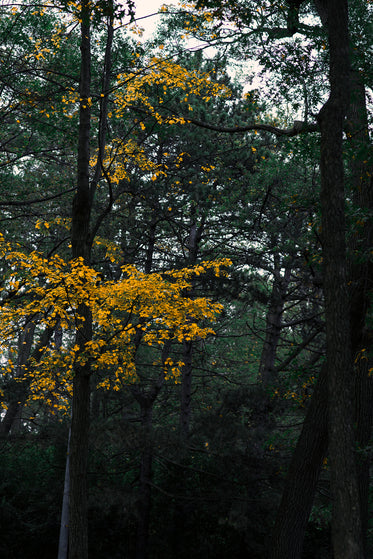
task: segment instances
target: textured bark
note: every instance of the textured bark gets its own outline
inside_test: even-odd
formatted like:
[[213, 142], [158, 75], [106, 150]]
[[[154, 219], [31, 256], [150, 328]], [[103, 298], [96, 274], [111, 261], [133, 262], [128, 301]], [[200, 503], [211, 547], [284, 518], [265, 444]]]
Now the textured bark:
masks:
[[[148, 548], [151, 506], [151, 494], [152, 472], [153, 453], [152, 442], [152, 416], [154, 404], [161, 390], [165, 380], [163, 371], [155, 382], [148, 391], [138, 384], [130, 387], [133, 396], [140, 405], [142, 430], [142, 450], [140, 464], [140, 478], [138, 508], [138, 519], [136, 539], [136, 559], [147, 559], [148, 555]], [[171, 345], [171, 341], [167, 340], [164, 345], [161, 358], [163, 367], [170, 353]], [[138, 341], [140, 344], [141, 336]]]
[[[78, 153], [77, 178], [77, 190], [73, 201], [72, 216], [72, 258], [82, 257], [85, 263], [89, 265], [93, 239], [102, 221], [112, 207], [113, 199], [110, 182], [104, 171], [102, 164], [106, 138], [108, 95], [110, 76], [111, 54], [113, 35], [113, 21], [109, 22], [102, 82], [103, 95], [100, 104], [100, 116], [98, 142], [99, 155], [94, 177], [90, 183], [90, 134], [91, 114], [90, 110], [91, 66], [90, 25], [91, 2], [84, 0], [81, 4], [81, 63], [79, 89], [80, 99]], [[90, 414], [91, 368], [89, 360], [83, 364], [75, 363], [74, 370], [72, 416], [70, 450], [70, 528], [69, 559], [88, 559], [87, 490], [87, 469]], [[88, 306], [82, 305], [78, 309], [78, 315], [83, 319], [77, 322], [75, 342], [82, 352], [86, 343], [92, 339], [92, 316]], [[91, 225], [91, 213], [97, 184], [103, 173], [107, 180], [109, 193], [107, 205], [98, 217], [95, 224]]]
[[138, 515], [137, 533], [136, 538], [136, 559], [147, 559], [148, 555], [149, 530], [150, 524], [151, 502], [152, 460], [153, 462], [152, 441], [152, 410], [154, 401], [150, 402], [143, 400], [141, 410], [141, 418], [143, 430], [142, 445], [142, 453], [140, 467], [140, 481], [138, 499], [139, 504]]
[[[88, 553], [87, 489], [87, 474], [90, 398], [90, 367], [88, 362], [84, 367], [75, 366], [73, 388], [73, 395], [70, 456], [70, 506], [69, 510], [70, 524], [70, 554], [69, 559], [88, 559]], [[81, 344], [83, 332], [76, 336], [76, 342]]]
[[348, 12], [347, 1], [328, 0], [327, 4], [329, 27], [330, 73], [330, 96], [318, 115], [321, 134], [320, 158], [322, 230], [323, 252], [328, 384], [328, 419], [329, 453], [331, 477], [331, 491], [333, 500], [332, 513], [332, 539], [334, 559], [361, 559], [363, 555], [360, 503], [354, 453], [353, 410], [352, 402], [353, 386], [353, 372], [349, 324], [349, 298], [347, 286], [347, 276], [345, 204], [342, 137], [344, 120], [349, 102], [349, 57]]
[[[88, 360], [84, 365], [75, 362], [74, 372], [70, 451], [70, 507], [69, 511], [70, 521], [70, 559], [88, 559], [87, 483], [88, 438], [89, 433], [90, 391], [90, 364]], [[89, 1], [85, 0], [82, 4], [81, 15], [81, 66], [79, 87], [80, 91], [80, 109], [78, 153], [77, 188], [73, 203], [72, 218], [72, 252], [73, 258], [82, 257], [87, 265], [90, 261], [91, 239], [89, 231], [92, 202], [89, 177], [90, 141], [90, 105], [88, 101], [90, 94], [91, 72], [90, 31], [90, 14]], [[75, 342], [83, 351], [85, 343], [92, 338], [92, 320], [90, 310], [82, 304], [78, 310], [78, 315], [85, 318], [77, 323]]]
[[183, 341], [183, 359], [184, 365], [182, 369], [181, 390], [180, 426], [180, 432], [181, 440], [185, 442], [189, 436], [191, 416], [191, 406], [192, 384], [192, 365], [193, 345], [193, 341]]
[[367, 536], [369, 516], [369, 502], [370, 462], [371, 464], [370, 451], [366, 452], [366, 447], [370, 444], [372, 431], [373, 413], [373, 380], [369, 373], [369, 368], [373, 366], [373, 362], [363, 358], [356, 366], [355, 374], [356, 378], [355, 403], [356, 432], [357, 456], [356, 460], [358, 480], [358, 484], [361, 512], [361, 520], [364, 550], [367, 555]]
[[364, 219], [364, 214], [371, 214], [373, 209], [372, 166], [368, 167], [368, 158], [362, 155], [371, 150], [368, 128], [365, 89], [358, 71], [352, 69], [351, 76], [351, 99], [347, 117], [347, 124], [346, 128], [349, 146], [354, 156], [349, 163], [349, 179], [353, 202], [361, 211], [363, 217], [357, 234], [350, 236], [349, 244], [350, 266], [349, 282], [351, 293], [350, 318], [353, 353], [355, 364], [355, 410], [357, 454], [357, 467], [361, 513], [361, 518], [364, 548], [366, 553], [368, 521], [369, 477], [370, 459], [364, 448], [369, 444], [371, 436], [373, 417], [373, 380], [369, 373], [369, 369], [372, 365], [368, 359], [372, 345], [373, 335], [372, 331], [367, 328], [366, 317], [370, 304], [370, 298], [369, 294], [372, 288], [373, 266], [368, 256], [373, 240], [373, 224], [371, 219]]
[[[179, 424], [181, 442], [185, 443], [189, 437], [192, 408], [192, 391], [193, 369], [193, 341], [189, 341], [183, 340], [183, 356], [182, 358], [184, 365], [182, 369], [181, 386], [180, 419]], [[192, 220], [189, 228], [188, 249], [188, 265], [193, 266], [196, 264], [198, 256], [200, 242], [203, 234], [205, 223], [205, 217], [202, 218], [200, 225], [197, 226], [197, 222], [195, 216], [196, 210], [193, 206], [191, 216]], [[185, 295], [189, 297], [193, 296], [193, 286]]]
[[287, 267], [283, 276], [281, 276], [281, 263], [279, 257], [275, 257], [275, 261], [274, 278], [270, 300], [266, 318], [266, 332], [259, 366], [258, 377], [258, 381], [262, 383], [266, 386], [274, 382], [276, 375], [276, 370], [275, 363], [278, 345], [281, 333], [281, 321], [284, 308], [285, 297], [290, 278], [291, 269]]
[[[24, 378], [20, 386], [20, 392], [17, 396], [16, 400], [11, 401], [7, 411], [0, 425], [0, 436], [6, 436], [12, 431], [12, 427], [20, 414], [23, 406], [28, 396], [29, 384], [29, 380]], [[30, 349], [33, 339], [35, 325], [30, 324], [20, 338], [20, 347], [17, 365], [16, 378], [23, 378], [24, 372], [24, 368], [30, 356]], [[48, 344], [54, 330], [50, 328], [46, 328], [42, 334], [39, 342], [31, 353], [31, 358], [36, 365], [43, 353], [44, 349]], [[25, 345], [22, 341], [26, 341]]]
[[[15, 369], [13, 386], [14, 386], [15, 397], [10, 402], [6, 412], [0, 424], [0, 435], [8, 435], [10, 431], [14, 431], [18, 429], [18, 425], [20, 421], [20, 415], [28, 394], [28, 388], [29, 382], [24, 381], [25, 367], [30, 356], [36, 324], [33, 322], [28, 322], [19, 336], [18, 343], [18, 354], [17, 363]], [[22, 383], [19, 382], [23, 379]]]
[[[320, 437], [320, 442], [327, 440], [326, 408], [327, 404], [326, 383], [323, 382], [313, 395], [301, 436], [310, 439], [305, 445], [300, 444], [300, 439], [294, 453], [273, 533], [272, 546], [280, 550], [271, 549], [270, 558], [290, 557], [300, 559], [308, 515], [316, 487], [316, 482], [313, 486], [313, 492], [302, 488], [309, 488], [310, 477], [317, 479], [326, 447], [320, 443], [318, 456], [313, 453], [313, 460], [306, 460], [312, 468], [310, 472], [302, 468], [303, 452], [302, 447], [312, 446], [312, 440], [316, 437]], [[355, 239], [355, 244], [350, 242], [349, 249], [350, 267], [349, 271], [350, 299], [350, 334], [352, 353], [354, 359], [364, 347], [368, 353], [372, 343], [372, 336], [366, 332], [365, 320], [369, 302], [369, 291], [372, 286], [372, 268], [368, 258], [361, 262], [361, 254], [366, 253], [366, 247], [372, 246], [372, 223], [366, 219], [363, 229]], [[366, 161], [358, 155], [369, 147], [365, 90], [359, 74], [353, 70], [349, 74], [351, 97], [347, 117], [348, 141], [352, 144], [355, 157], [349, 161], [349, 177], [355, 203], [364, 210], [372, 211], [373, 186], [367, 174]], [[373, 401], [372, 379], [367, 375], [368, 365], [358, 363], [355, 375], [355, 401], [356, 439], [357, 444], [362, 450], [357, 459], [359, 493], [360, 497], [361, 520], [364, 542], [366, 537], [368, 516], [369, 459], [363, 450], [371, 436]], [[328, 18], [326, 2], [316, 1], [316, 5], [323, 24], [327, 25]], [[293, 516], [298, 517], [298, 530], [292, 530]], [[319, 409], [317, 416], [313, 415], [312, 410], [319, 399], [319, 404], [315, 407]], [[355, 261], [353, 255], [355, 250], [359, 252], [360, 258]], [[295, 466], [298, 461], [299, 472]], [[346, 84], [342, 81], [342, 88]]]
[[64, 481], [64, 486], [62, 508], [61, 514], [60, 531], [59, 538], [58, 555], [58, 559], [68, 559], [69, 526], [69, 505], [70, 483], [70, 435], [71, 431], [69, 430], [68, 442], [66, 456], [65, 476]]
[[288, 471], [285, 487], [272, 534], [268, 556], [269, 559], [282, 559], [286, 558], [297, 559], [301, 557], [305, 532], [309, 516], [312, 509], [315, 494], [323, 457], [326, 453], [328, 444], [327, 422], [328, 418], [327, 393], [327, 368], [323, 366], [319, 376], [293, 456]]

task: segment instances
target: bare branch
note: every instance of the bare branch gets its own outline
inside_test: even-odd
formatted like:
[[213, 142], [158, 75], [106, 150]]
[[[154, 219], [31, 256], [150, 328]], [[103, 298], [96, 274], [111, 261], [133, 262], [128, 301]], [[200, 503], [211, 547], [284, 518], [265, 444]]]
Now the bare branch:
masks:
[[277, 136], [286, 136], [290, 137], [298, 135], [302, 133], [318, 132], [319, 128], [318, 124], [308, 124], [302, 121], [295, 121], [291, 128], [282, 129], [268, 124], [263, 124], [253, 123], [245, 125], [229, 127], [222, 126], [209, 123], [190, 118], [187, 118], [186, 121], [200, 127], [220, 132], [229, 133], [239, 133], [257, 130], [268, 132]]

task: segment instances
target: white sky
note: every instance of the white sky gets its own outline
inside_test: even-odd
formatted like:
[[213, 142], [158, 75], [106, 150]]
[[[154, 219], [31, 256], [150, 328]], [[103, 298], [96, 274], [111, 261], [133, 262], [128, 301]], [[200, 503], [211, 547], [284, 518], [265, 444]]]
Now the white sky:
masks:
[[[135, 0], [136, 10], [136, 19], [138, 26], [144, 29], [144, 33], [141, 39], [147, 41], [155, 31], [157, 26], [161, 19], [162, 15], [157, 13], [159, 9], [163, 4], [176, 6], [178, 4], [178, 0]], [[192, 49], [201, 46], [199, 42], [191, 40], [188, 44], [188, 47]], [[251, 86], [246, 89], [258, 88], [260, 84], [255, 80]], [[205, 50], [205, 55], [214, 54], [214, 50], [210, 48], [210, 52]], [[257, 72], [258, 70], [254, 63], [254, 66], [251, 71]], [[236, 69], [231, 73], [236, 74]]]
[[145, 29], [144, 35], [143, 39], [148, 39], [155, 30], [160, 20], [161, 15], [157, 15], [159, 8], [164, 4], [170, 5], [171, 4], [176, 4], [176, 1], [174, 2], [167, 0], [135, 0], [136, 10], [136, 19], [139, 26]]

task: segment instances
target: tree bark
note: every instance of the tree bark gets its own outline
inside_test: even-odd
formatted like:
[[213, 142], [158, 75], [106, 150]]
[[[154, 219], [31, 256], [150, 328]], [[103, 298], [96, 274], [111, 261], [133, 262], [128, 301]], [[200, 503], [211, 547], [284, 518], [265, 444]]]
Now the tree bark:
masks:
[[373, 380], [369, 373], [369, 370], [373, 364], [372, 360], [363, 359], [356, 365], [355, 376], [356, 374], [355, 405], [356, 431], [356, 437], [357, 453], [356, 462], [361, 513], [361, 521], [364, 553], [367, 557], [367, 537], [369, 517], [369, 502], [370, 468], [371, 460], [370, 453], [365, 450], [371, 440], [373, 416]]
[[294, 453], [290, 464], [280, 505], [272, 533], [268, 555], [268, 559], [282, 559], [286, 558], [299, 559], [302, 553], [304, 537], [308, 521], [312, 508], [323, 457], [326, 453], [328, 444], [327, 422], [328, 418], [327, 412], [328, 408], [327, 401], [327, 370], [325, 364], [321, 370]]
[[189, 438], [191, 414], [192, 377], [192, 365], [193, 345], [193, 341], [183, 341], [183, 360], [184, 364], [182, 369], [181, 390], [180, 426], [180, 432], [181, 440], [184, 444]]
[[334, 559], [361, 559], [363, 555], [360, 503], [354, 453], [353, 410], [352, 402], [353, 384], [353, 376], [349, 316], [349, 299], [347, 285], [347, 275], [345, 203], [342, 137], [344, 121], [349, 103], [349, 70], [348, 4], [345, 0], [328, 0], [327, 5], [329, 26], [330, 78], [330, 96], [318, 115], [321, 134], [320, 158], [322, 231], [324, 276], [328, 387], [328, 420], [329, 454], [331, 476], [332, 510], [332, 539]]
[[[90, 366], [88, 362], [84, 367], [76, 365], [74, 369], [73, 398], [72, 412], [70, 458], [70, 505], [69, 509], [70, 525], [70, 559], [88, 559], [88, 531], [87, 476], [88, 448], [90, 409]], [[82, 332], [77, 333], [76, 342], [82, 344]], [[83, 328], [87, 332], [88, 324]], [[86, 319], [90, 319], [88, 313]]]
[[[88, 446], [90, 403], [90, 381], [91, 369], [89, 360], [81, 364], [78, 359], [74, 366], [72, 414], [70, 448], [70, 507], [69, 511], [70, 521], [70, 559], [88, 559], [87, 477]], [[73, 202], [72, 217], [72, 258], [82, 257], [87, 265], [90, 261], [91, 239], [89, 231], [92, 203], [89, 176], [90, 142], [90, 104], [91, 66], [90, 27], [90, 4], [89, 0], [83, 0], [81, 10], [81, 64], [79, 90], [80, 98], [80, 110], [78, 152], [77, 189]], [[78, 315], [82, 318], [77, 322], [75, 341], [80, 353], [84, 350], [85, 344], [92, 336], [92, 318], [89, 308], [83, 304], [78, 309]]]
[[29, 383], [25, 381], [24, 377], [25, 373], [25, 367], [30, 356], [36, 324], [35, 322], [29, 321], [25, 326], [23, 331], [19, 334], [18, 345], [18, 356], [14, 374], [13, 383], [15, 395], [10, 402], [6, 412], [0, 424], [0, 435], [8, 435], [10, 431], [14, 431], [19, 428], [15, 426], [19, 421], [22, 409], [27, 397]]
[[261, 355], [258, 374], [258, 381], [267, 386], [275, 381], [276, 373], [275, 363], [278, 344], [280, 339], [281, 331], [281, 321], [284, 308], [285, 296], [289, 284], [291, 269], [287, 267], [283, 276], [281, 276], [281, 265], [279, 256], [275, 254], [275, 266], [273, 271], [274, 279], [266, 319], [266, 328], [265, 339]]
[[69, 528], [69, 505], [70, 483], [70, 437], [71, 431], [69, 428], [68, 442], [67, 447], [65, 472], [64, 485], [62, 506], [60, 528], [59, 540], [58, 553], [58, 559], [68, 559]]
[[357, 466], [364, 550], [367, 554], [369, 482], [370, 459], [365, 450], [371, 438], [373, 415], [373, 380], [369, 373], [369, 369], [372, 364], [368, 357], [372, 344], [373, 334], [366, 324], [366, 317], [370, 304], [369, 294], [372, 287], [373, 266], [368, 255], [373, 241], [373, 224], [371, 219], [366, 219], [366, 214], [371, 215], [373, 208], [372, 167], [365, 155], [371, 148], [369, 134], [365, 90], [360, 74], [355, 68], [351, 70], [351, 99], [347, 117], [347, 143], [353, 155], [348, 166], [350, 187], [354, 205], [361, 210], [362, 216], [359, 220], [358, 232], [350, 236], [349, 248], [350, 266], [349, 283], [351, 292], [350, 315], [352, 347], [355, 364], [355, 410], [357, 454]]
[[[24, 404], [28, 396], [29, 382], [27, 378], [22, 380], [20, 387], [20, 392], [16, 400], [11, 401], [7, 411], [0, 425], [0, 436], [6, 436], [12, 431], [12, 427], [21, 411]], [[33, 339], [33, 332], [35, 327], [35, 323], [25, 330], [20, 339], [27, 342], [20, 347], [17, 365], [16, 377], [22, 379], [24, 374], [24, 368], [30, 356], [29, 353]], [[39, 343], [37, 345], [31, 353], [32, 360], [36, 363], [39, 361], [45, 348], [48, 344], [53, 332], [52, 328], [46, 328], [41, 335]]]
[[[272, 536], [271, 558], [290, 557], [300, 559], [308, 516], [316, 488], [316, 482], [313, 486], [313, 491], [303, 491], [304, 487], [309, 487], [310, 476], [317, 479], [326, 449], [327, 433], [327, 421], [326, 410], [327, 406], [326, 383], [322, 382], [319, 389], [314, 392], [301, 435], [294, 453]], [[366, 161], [359, 154], [369, 147], [366, 103], [364, 86], [357, 72], [353, 69], [350, 74], [351, 99], [347, 115], [348, 142], [352, 145], [354, 156], [349, 162], [349, 173], [354, 202], [363, 209], [371, 211], [372, 207], [373, 189], [367, 174]], [[372, 226], [367, 219], [356, 240], [356, 246], [349, 246], [350, 268], [349, 272], [350, 298], [350, 333], [352, 352], [354, 358], [364, 348], [368, 351], [372, 343], [372, 336], [366, 334], [366, 315], [369, 304], [369, 290], [371, 286], [372, 267], [368, 259], [361, 262], [361, 253], [366, 253], [365, 247], [372, 246]], [[368, 364], [364, 360], [363, 367], [358, 363], [355, 375], [355, 399], [356, 441], [362, 451], [357, 460], [363, 542], [365, 547], [367, 524], [369, 473], [369, 459], [364, 452], [364, 447], [370, 439], [372, 423], [373, 395], [372, 380], [367, 374]], [[313, 465], [312, 472], [301, 470], [304, 458], [301, 441], [302, 437], [308, 439], [306, 446], [312, 446], [312, 442], [315, 437], [326, 443], [318, 445], [319, 453], [308, 463]], [[328, 17], [325, 3], [316, 2], [323, 25], [327, 25]], [[292, 531], [293, 515], [297, 517], [303, 516], [302, 529]], [[360, 259], [354, 259], [353, 255], [355, 250], [359, 251]], [[314, 408], [319, 409], [316, 417], [313, 413]], [[283, 551], [276, 552], [276, 547]]]
[[[185, 444], [189, 438], [192, 407], [192, 391], [193, 369], [193, 348], [194, 342], [183, 340], [183, 363], [181, 381], [181, 392], [180, 413], [179, 426], [181, 443]], [[199, 248], [205, 225], [205, 217], [203, 216], [200, 224], [197, 226], [196, 211], [195, 205], [192, 210], [187, 249], [188, 247], [188, 265], [193, 266], [197, 263]], [[184, 294], [191, 298], [193, 294], [193, 284], [191, 289]]]
[[[130, 389], [133, 396], [140, 406], [141, 413], [142, 435], [142, 449], [140, 465], [140, 477], [139, 498], [138, 521], [136, 539], [136, 559], [147, 559], [148, 555], [149, 528], [150, 526], [151, 500], [152, 465], [153, 459], [152, 436], [152, 417], [154, 404], [163, 386], [165, 379], [163, 369], [157, 379], [152, 385], [149, 390], [146, 390], [138, 384], [131, 385]], [[161, 359], [163, 368], [170, 352], [171, 346], [171, 341], [167, 340], [163, 346]], [[141, 337], [137, 342], [140, 343]]]
[[154, 401], [148, 401], [144, 399], [141, 403], [141, 421], [143, 430], [142, 445], [142, 451], [140, 467], [139, 505], [139, 509], [136, 540], [136, 559], [147, 559], [148, 555], [149, 530], [150, 524], [151, 502], [151, 492], [152, 470], [153, 455], [152, 448], [152, 412]]

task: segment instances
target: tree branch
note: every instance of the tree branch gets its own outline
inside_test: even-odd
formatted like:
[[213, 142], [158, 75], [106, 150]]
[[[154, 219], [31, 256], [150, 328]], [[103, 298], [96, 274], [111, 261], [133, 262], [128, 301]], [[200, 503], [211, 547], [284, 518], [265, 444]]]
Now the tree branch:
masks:
[[48, 196], [43, 198], [27, 200], [19, 201], [0, 201], [0, 207], [9, 206], [26, 206], [32, 204], [40, 203], [52, 200], [60, 197], [64, 195], [72, 192], [76, 190], [76, 186], [61, 193], [52, 196]]
[[302, 121], [294, 121], [293, 126], [290, 128], [283, 129], [267, 124], [263, 124], [253, 123], [245, 125], [229, 127], [222, 126], [209, 123], [190, 118], [186, 118], [186, 122], [193, 124], [200, 127], [220, 132], [229, 133], [239, 133], [257, 130], [268, 132], [277, 136], [286, 136], [290, 137], [298, 135], [302, 133], [319, 132], [319, 127], [317, 123], [309, 124]]

